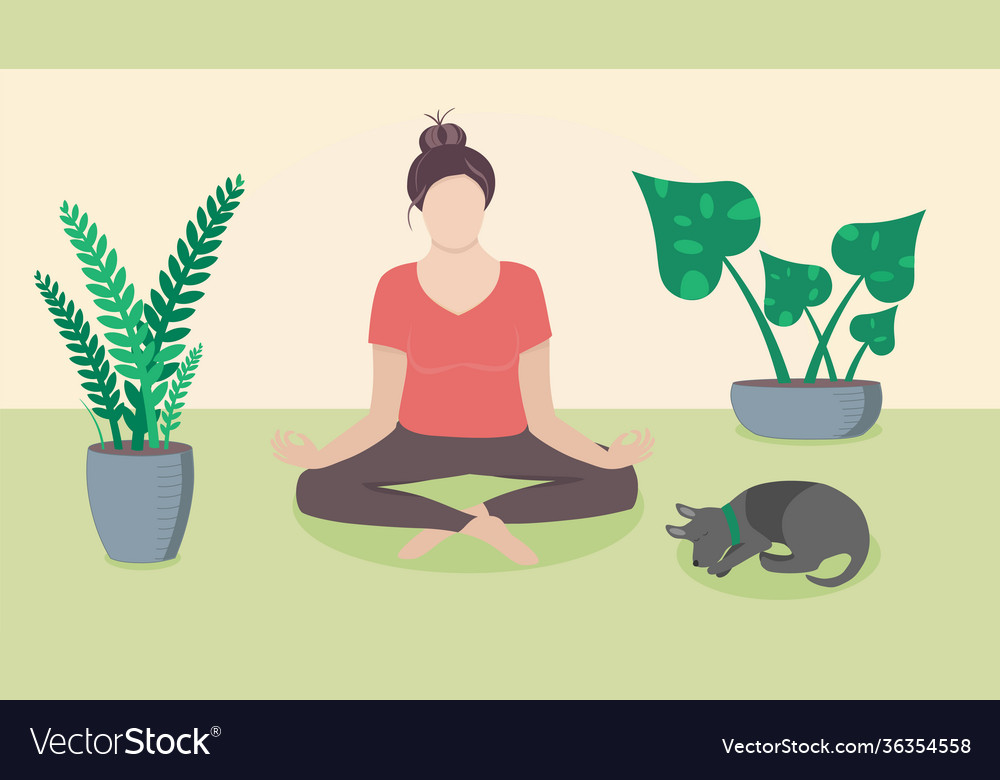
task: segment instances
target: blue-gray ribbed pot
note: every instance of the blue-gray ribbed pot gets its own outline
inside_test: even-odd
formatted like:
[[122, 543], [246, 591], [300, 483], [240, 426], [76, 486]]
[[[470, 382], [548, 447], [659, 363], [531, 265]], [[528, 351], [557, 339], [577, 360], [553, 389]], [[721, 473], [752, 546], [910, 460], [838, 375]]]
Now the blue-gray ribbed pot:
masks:
[[731, 403], [740, 423], [751, 432], [763, 437], [787, 439], [835, 439], [857, 437], [868, 431], [878, 419], [882, 404], [881, 384], [873, 381], [859, 380], [834, 382], [818, 379], [813, 384], [806, 384], [800, 379], [794, 379], [789, 383], [780, 383], [775, 380], [746, 380], [733, 383], [731, 393]]
[[167, 450], [145, 448], [139, 452], [126, 448], [116, 450], [106, 443], [103, 451], [99, 443], [91, 446], [87, 454], [87, 486], [92, 515], [101, 540], [110, 558], [128, 563], [151, 563], [173, 559], [177, 555], [187, 524], [193, 493], [194, 472], [192, 447], [179, 442], [171, 442]]

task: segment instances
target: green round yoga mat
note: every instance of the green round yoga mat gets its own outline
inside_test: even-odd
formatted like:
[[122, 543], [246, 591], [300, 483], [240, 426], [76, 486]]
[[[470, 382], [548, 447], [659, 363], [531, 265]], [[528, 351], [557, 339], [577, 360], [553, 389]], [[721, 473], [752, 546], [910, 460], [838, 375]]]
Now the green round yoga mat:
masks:
[[[520, 566], [480, 540], [458, 534], [450, 536], [421, 558], [406, 560], [398, 558], [398, 551], [416, 534], [417, 530], [334, 522], [302, 514], [293, 500], [293, 511], [300, 526], [320, 542], [342, 553], [373, 562], [400, 568], [440, 572], [469, 573], [497, 572], [533, 569], [580, 558], [608, 547], [626, 536], [637, 524], [643, 513], [643, 500], [640, 492], [634, 508], [617, 514], [553, 522], [509, 525], [512, 533], [528, 545], [538, 555], [539, 563], [529, 566]], [[454, 508], [467, 508], [512, 490], [540, 482], [470, 475], [461, 477], [410, 484], [397, 488], [438, 501]]]

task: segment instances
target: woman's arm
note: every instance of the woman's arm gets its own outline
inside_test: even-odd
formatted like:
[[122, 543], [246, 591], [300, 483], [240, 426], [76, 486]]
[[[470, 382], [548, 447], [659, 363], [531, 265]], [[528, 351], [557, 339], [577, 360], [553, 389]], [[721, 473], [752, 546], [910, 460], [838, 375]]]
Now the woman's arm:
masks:
[[554, 410], [550, 386], [549, 341], [548, 340], [520, 354], [519, 379], [522, 398], [529, 429], [539, 440], [566, 455], [598, 467], [613, 469], [631, 465], [651, 455], [652, 438], [648, 434], [642, 441], [636, 430], [637, 442], [622, 446], [621, 442], [627, 434], [620, 435], [607, 451], [557, 417]]
[[400, 350], [380, 345], [373, 345], [373, 383], [372, 398], [368, 414], [354, 425], [342, 433], [319, 452], [324, 465], [332, 465], [366, 450], [389, 434], [396, 427], [407, 363], [406, 354]]
[[371, 405], [367, 415], [318, 451], [307, 437], [297, 434], [306, 444], [297, 445], [290, 442], [286, 433], [283, 443], [279, 434], [274, 443], [277, 457], [284, 462], [311, 469], [322, 468], [347, 459], [366, 450], [385, 437], [396, 427], [407, 363], [406, 354], [400, 350], [379, 345], [373, 345], [373, 388]]

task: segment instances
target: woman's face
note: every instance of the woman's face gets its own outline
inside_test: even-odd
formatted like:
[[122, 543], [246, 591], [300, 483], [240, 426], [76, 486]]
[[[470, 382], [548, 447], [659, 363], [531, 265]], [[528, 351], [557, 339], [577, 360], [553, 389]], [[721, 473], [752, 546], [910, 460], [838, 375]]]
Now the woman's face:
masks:
[[422, 211], [424, 221], [433, 242], [443, 248], [455, 250], [463, 249], [473, 244], [477, 239], [484, 219], [485, 197], [479, 185], [466, 175], [457, 175], [444, 178], [432, 185], [424, 199]]

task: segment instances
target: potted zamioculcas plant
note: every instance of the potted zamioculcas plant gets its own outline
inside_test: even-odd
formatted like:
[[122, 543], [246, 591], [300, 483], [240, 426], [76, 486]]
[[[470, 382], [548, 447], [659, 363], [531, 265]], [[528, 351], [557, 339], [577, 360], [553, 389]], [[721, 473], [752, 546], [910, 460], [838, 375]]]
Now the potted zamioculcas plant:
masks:
[[[205, 294], [193, 288], [206, 282], [222, 235], [240, 201], [242, 177], [216, 188], [216, 193], [187, 225], [186, 236], [177, 242], [177, 255], [169, 257], [168, 270], [159, 272], [159, 290], [153, 289], [147, 302], [137, 299], [113, 248], [109, 250], [107, 239], [78, 207], [62, 203], [61, 220], [80, 261], [96, 306], [105, 313], [97, 318], [111, 347], [107, 351], [82, 313], [51, 278], [36, 271], [35, 281], [78, 368], [94, 410], [85, 405], [98, 431], [100, 442], [89, 446], [87, 454], [87, 488], [93, 519], [109, 558], [127, 563], [152, 563], [176, 558], [187, 523], [193, 494], [193, 448], [170, 437], [178, 425], [184, 398], [202, 354], [202, 344], [188, 351], [182, 362], [176, 362], [186, 349], [182, 341], [191, 329], [175, 326], [195, 313], [190, 306]], [[97, 418], [103, 419], [109, 427], [112, 441], [107, 443]], [[121, 384], [128, 405], [122, 402], [119, 375], [124, 378]], [[126, 435], [123, 439], [120, 422], [125, 422]]]
[[[792, 439], [828, 439], [856, 437], [870, 429], [879, 416], [883, 402], [880, 382], [855, 378], [861, 359], [868, 351], [883, 356], [893, 351], [896, 306], [852, 318], [849, 332], [860, 346], [844, 376], [839, 377], [828, 349], [829, 340], [850, 299], [864, 282], [871, 296], [882, 303], [899, 303], [913, 288], [916, 237], [924, 212], [884, 222], [846, 224], [837, 231], [832, 243], [832, 259], [841, 270], [857, 278], [822, 329], [810, 310], [825, 303], [833, 290], [830, 274], [821, 266], [791, 262], [760, 251], [765, 279], [764, 308], [759, 306], [729, 258], [749, 249], [758, 236], [761, 218], [757, 202], [747, 188], [736, 182], [693, 183], [661, 180], [634, 172], [652, 220], [661, 282], [673, 295], [688, 301], [706, 297], [718, 286], [724, 268], [729, 271], [750, 307], [772, 359], [775, 378], [736, 381], [731, 388], [731, 403], [740, 422], [751, 432], [766, 437]], [[771, 326], [788, 327], [801, 320], [804, 314], [818, 342], [803, 378], [791, 378]], [[826, 369], [827, 379], [817, 378], [822, 364]]]

